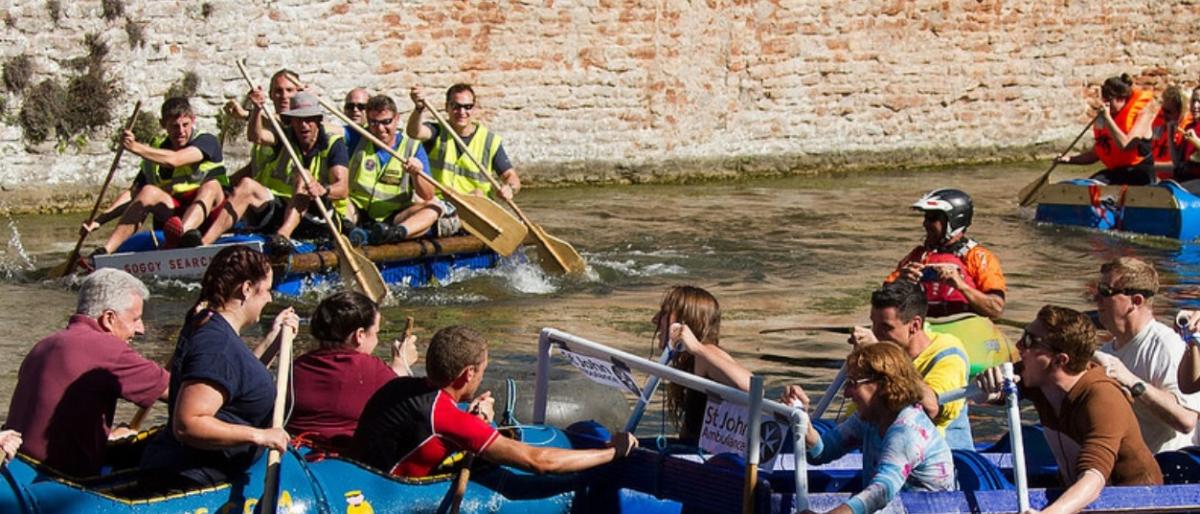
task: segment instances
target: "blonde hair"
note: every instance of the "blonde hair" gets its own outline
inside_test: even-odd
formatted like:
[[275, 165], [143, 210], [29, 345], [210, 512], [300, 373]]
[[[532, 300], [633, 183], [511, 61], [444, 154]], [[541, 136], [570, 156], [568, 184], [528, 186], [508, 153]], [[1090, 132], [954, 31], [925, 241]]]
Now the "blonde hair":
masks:
[[868, 344], [860, 347], [851, 352], [846, 361], [847, 370], [866, 377], [877, 377], [879, 386], [878, 393], [891, 412], [898, 412], [904, 408], [920, 401], [922, 397], [922, 378], [915, 368], [910, 358], [898, 346], [891, 344]]
[[1148, 291], [1147, 299], [1157, 293], [1159, 286], [1159, 279], [1154, 266], [1141, 259], [1134, 257], [1120, 257], [1102, 265], [1101, 273], [1110, 275], [1114, 282], [1113, 287], [1117, 289], [1131, 289]]
[[[654, 339], [656, 347], [658, 342], [662, 340], [662, 320], [674, 317], [675, 322], [687, 325], [702, 344], [719, 345], [720, 316], [720, 305], [712, 294], [701, 288], [692, 286], [675, 286], [668, 290], [653, 321], [655, 325]], [[684, 418], [686, 387], [669, 382], [667, 389], [667, 408], [676, 424]], [[694, 372], [694, 357], [686, 352], [678, 352], [670, 362], [673, 367], [690, 373]]]

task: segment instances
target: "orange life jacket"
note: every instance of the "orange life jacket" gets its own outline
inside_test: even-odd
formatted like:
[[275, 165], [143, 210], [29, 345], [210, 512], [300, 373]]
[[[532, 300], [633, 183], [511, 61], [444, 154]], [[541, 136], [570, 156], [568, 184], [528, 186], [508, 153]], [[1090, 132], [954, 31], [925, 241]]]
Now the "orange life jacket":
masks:
[[[939, 317], [971, 311], [969, 303], [961, 291], [950, 285], [937, 280], [931, 271], [922, 276], [921, 284], [927, 300], [929, 317]], [[965, 264], [960, 257], [953, 253], [931, 252], [926, 252], [922, 259], [922, 264], [950, 264], [956, 266], [964, 280], [974, 290], [977, 286], [972, 276], [968, 272]]]
[[[1181, 132], [1168, 125], [1162, 110], [1160, 110], [1152, 123], [1151, 153], [1156, 164], [1174, 165], [1179, 163], [1171, 156], [1171, 149], [1175, 148], [1178, 153], [1182, 147], [1184, 138]], [[1176, 122], [1175, 127], [1187, 127], [1192, 121], [1190, 112], [1185, 112]]]
[[[1103, 163], [1107, 169], [1112, 169], [1133, 166], [1143, 161], [1148, 156], [1140, 154], [1136, 145], [1132, 145], [1127, 149], [1118, 148], [1114, 137], [1103, 123], [1097, 122], [1093, 128], [1095, 142], [1094, 149], [1096, 154]], [[1120, 112], [1114, 118], [1114, 122], [1122, 131], [1127, 133], [1132, 127], [1138, 115], [1153, 99], [1153, 94], [1149, 91], [1135, 89]]]

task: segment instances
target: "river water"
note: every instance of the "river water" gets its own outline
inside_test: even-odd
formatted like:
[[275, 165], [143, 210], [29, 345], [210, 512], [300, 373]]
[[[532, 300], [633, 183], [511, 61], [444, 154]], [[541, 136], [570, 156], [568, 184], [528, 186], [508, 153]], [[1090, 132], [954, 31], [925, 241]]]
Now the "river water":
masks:
[[[1082, 309], [1094, 308], [1085, 294], [1103, 261], [1122, 255], [1141, 256], [1157, 264], [1165, 288], [1154, 305], [1162, 319], [1194, 299], [1193, 285], [1200, 280], [1200, 247], [1158, 238], [1135, 238], [1034, 224], [1031, 211], [1017, 209], [1016, 191], [1044, 171], [1043, 162], [950, 169], [890, 171], [676, 185], [584, 186], [556, 189], [528, 189], [518, 198], [527, 214], [551, 234], [570, 242], [586, 257], [592, 270], [586, 278], [549, 278], [529, 264], [509, 264], [498, 270], [461, 276], [442, 288], [398, 289], [396, 305], [386, 307], [383, 339], [398, 336], [405, 316], [414, 316], [420, 337], [449, 324], [469, 324], [492, 340], [490, 384], [508, 376], [523, 381], [518, 394], [529, 398], [538, 330], [552, 326], [645, 356], [651, 356], [651, 319], [666, 288], [680, 283], [701, 286], [716, 294], [723, 311], [721, 344], [750, 369], [765, 377], [770, 396], [788, 383], [800, 383], [811, 393], [823, 392], [848, 350], [843, 335], [799, 332], [759, 335], [761, 329], [794, 325], [846, 325], [866, 322], [869, 293], [922, 237], [921, 216], [907, 207], [924, 192], [937, 187], [958, 187], [973, 195], [977, 211], [969, 234], [987, 245], [1001, 260], [1010, 287], [1005, 317], [1027, 321], [1046, 302]], [[35, 341], [62, 326], [75, 305], [71, 281], [42, 281], [36, 269], [57, 265], [70, 249], [82, 214], [62, 216], [0, 217], [0, 373], [0, 398], [10, 399], [20, 361]], [[155, 282], [146, 312], [148, 334], [134, 345], [151, 359], [166, 360], [185, 309], [194, 301], [195, 283]], [[278, 298], [274, 310], [290, 303], [307, 315], [319, 297], [317, 293], [298, 299]], [[658, 430], [661, 410], [656, 402], [641, 431]], [[994, 434], [999, 426], [984, 412], [976, 416], [984, 434]], [[604, 397], [590, 387], [570, 395]], [[164, 420], [166, 409], [158, 407], [150, 419]], [[108, 232], [104, 230], [90, 241], [97, 245]]]

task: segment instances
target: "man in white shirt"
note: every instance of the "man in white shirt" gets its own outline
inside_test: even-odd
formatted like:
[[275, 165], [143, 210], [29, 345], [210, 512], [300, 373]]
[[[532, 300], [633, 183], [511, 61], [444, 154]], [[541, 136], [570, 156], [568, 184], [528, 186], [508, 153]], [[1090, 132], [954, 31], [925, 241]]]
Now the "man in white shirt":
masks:
[[1200, 409], [1200, 394], [1185, 394], [1179, 389], [1176, 372], [1185, 352], [1185, 344], [1173, 329], [1153, 319], [1152, 300], [1159, 287], [1157, 274], [1153, 266], [1137, 258], [1123, 257], [1103, 264], [1095, 298], [1101, 323], [1114, 337], [1096, 353], [1096, 360], [1106, 367], [1107, 373], [1128, 390], [1133, 400], [1133, 408], [1147, 445], [1152, 452], [1168, 451], [1191, 445]]

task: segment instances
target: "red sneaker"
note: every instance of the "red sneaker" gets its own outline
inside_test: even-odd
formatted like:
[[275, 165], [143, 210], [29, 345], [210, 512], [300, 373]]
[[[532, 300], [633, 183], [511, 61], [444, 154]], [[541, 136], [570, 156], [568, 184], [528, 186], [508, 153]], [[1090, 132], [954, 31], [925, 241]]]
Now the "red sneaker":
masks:
[[181, 218], [177, 216], [171, 216], [163, 225], [164, 243], [163, 248], [168, 249], [175, 248], [179, 246], [184, 231]]

